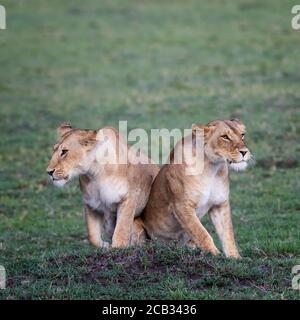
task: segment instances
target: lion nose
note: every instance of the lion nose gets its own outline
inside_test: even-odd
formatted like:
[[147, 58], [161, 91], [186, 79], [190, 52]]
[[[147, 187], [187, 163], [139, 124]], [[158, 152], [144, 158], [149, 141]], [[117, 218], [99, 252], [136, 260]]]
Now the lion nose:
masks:
[[55, 170], [55, 169], [51, 170], [47, 170], [48, 175], [52, 176]]
[[240, 153], [242, 154], [243, 158], [247, 152], [248, 151], [240, 151]]

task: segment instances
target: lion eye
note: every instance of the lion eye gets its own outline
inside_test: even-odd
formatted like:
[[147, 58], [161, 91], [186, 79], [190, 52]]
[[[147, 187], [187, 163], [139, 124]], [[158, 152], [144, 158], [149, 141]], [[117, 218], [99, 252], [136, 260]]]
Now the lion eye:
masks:
[[225, 139], [223, 140], [228, 140], [229, 142], [230, 138], [227, 136], [229, 135], [222, 135], [221, 138]]
[[244, 140], [245, 134], [242, 134], [242, 140]]
[[61, 152], [61, 156], [63, 156], [67, 154], [68, 150], [67, 149], [63, 149]]

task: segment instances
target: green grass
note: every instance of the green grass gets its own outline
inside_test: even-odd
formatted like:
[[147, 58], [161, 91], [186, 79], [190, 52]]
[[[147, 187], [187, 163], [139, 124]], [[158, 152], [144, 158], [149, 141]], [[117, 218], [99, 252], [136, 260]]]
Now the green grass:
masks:
[[[120, 1], [2, 0], [7, 12], [7, 31], [0, 31], [0, 134], [0, 264], [6, 267], [8, 278], [8, 289], [0, 291], [1, 299], [88, 299], [120, 298], [219, 299], [299, 299], [299, 293], [291, 288], [291, 268], [300, 262], [300, 158], [299, 31], [292, 30], [290, 25], [292, 1], [225, 1], [220, 0], [200, 1], [195, 0], [177, 1]], [[135, 249], [103, 251], [91, 248], [85, 240], [86, 235], [81, 206], [81, 195], [76, 181], [62, 191], [48, 185], [45, 170], [56, 138], [55, 129], [61, 121], [70, 121], [74, 126], [96, 128], [106, 125], [118, 126], [118, 120], [129, 120], [129, 128], [189, 128], [193, 122], [205, 123], [216, 118], [230, 118], [234, 116], [242, 118], [248, 127], [247, 142], [257, 161], [257, 165], [244, 173], [232, 175], [231, 199], [236, 237], [243, 260], [231, 261], [221, 257], [215, 258], [200, 252], [174, 246], [164, 247], [154, 244]], [[206, 218], [203, 223], [216, 237]]]

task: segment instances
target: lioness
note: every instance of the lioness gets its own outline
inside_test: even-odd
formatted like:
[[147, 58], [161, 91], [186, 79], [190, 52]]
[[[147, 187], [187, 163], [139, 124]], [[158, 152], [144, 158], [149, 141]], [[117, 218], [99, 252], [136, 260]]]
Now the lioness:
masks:
[[221, 241], [224, 252], [227, 257], [238, 258], [240, 257], [234, 238], [229, 199], [229, 167], [238, 170], [246, 169], [247, 161], [252, 157], [244, 142], [245, 128], [241, 121], [235, 119], [223, 121], [219, 120], [210, 122], [206, 125], [193, 125], [193, 133], [188, 137], [184, 137], [184, 145], [188, 147], [194, 144], [196, 130], [202, 129], [204, 137], [202, 160], [203, 168], [201, 173], [194, 175], [187, 175], [186, 170], [190, 165], [184, 160], [182, 164], [175, 164], [172, 159], [177, 149], [182, 147], [182, 141], [178, 142], [170, 155], [170, 163], [163, 166], [153, 184], [147, 205], [141, 217], [145, 228], [150, 238], [156, 238], [165, 241], [178, 240], [192, 247], [198, 247], [215, 255], [220, 254], [212, 238], [200, 221], [208, 210], [212, 221]]
[[[147, 202], [152, 182], [160, 169], [147, 158], [149, 164], [133, 164], [137, 153], [127, 145], [116, 129], [107, 127], [97, 131], [93, 130], [73, 129], [68, 123], [63, 123], [58, 127], [59, 143], [54, 145], [52, 157], [47, 168], [47, 172], [54, 185], [61, 187], [73, 177], [78, 176], [83, 197], [83, 202], [89, 242], [93, 245], [98, 247], [109, 246], [109, 242], [103, 241], [102, 236], [104, 230], [112, 242], [112, 247], [123, 247], [129, 245], [132, 237], [136, 237], [136, 234], [143, 236], [143, 231], [139, 222], [135, 223], [133, 232], [133, 219], [140, 215]], [[129, 160], [121, 164], [115, 161], [120, 154], [125, 152]], [[146, 157], [140, 153], [139, 157]], [[140, 241], [140, 239], [133, 239], [133, 241]]]

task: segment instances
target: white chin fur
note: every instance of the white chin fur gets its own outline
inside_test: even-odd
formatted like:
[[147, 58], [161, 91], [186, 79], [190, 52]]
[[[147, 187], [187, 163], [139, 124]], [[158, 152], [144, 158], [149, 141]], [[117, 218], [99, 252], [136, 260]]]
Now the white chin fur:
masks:
[[242, 171], [246, 169], [247, 167], [247, 163], [244, 161], [237, 163], [233, 163], [233, 162], [229, 165], [230, 169], [234, 170], [235, 171]]
[[63, 179], [61, 180], [54, 180], [53, 183], [54, 186], [60, 188], [64, 187], [65, 183], [66, 185], [67, 180]]

